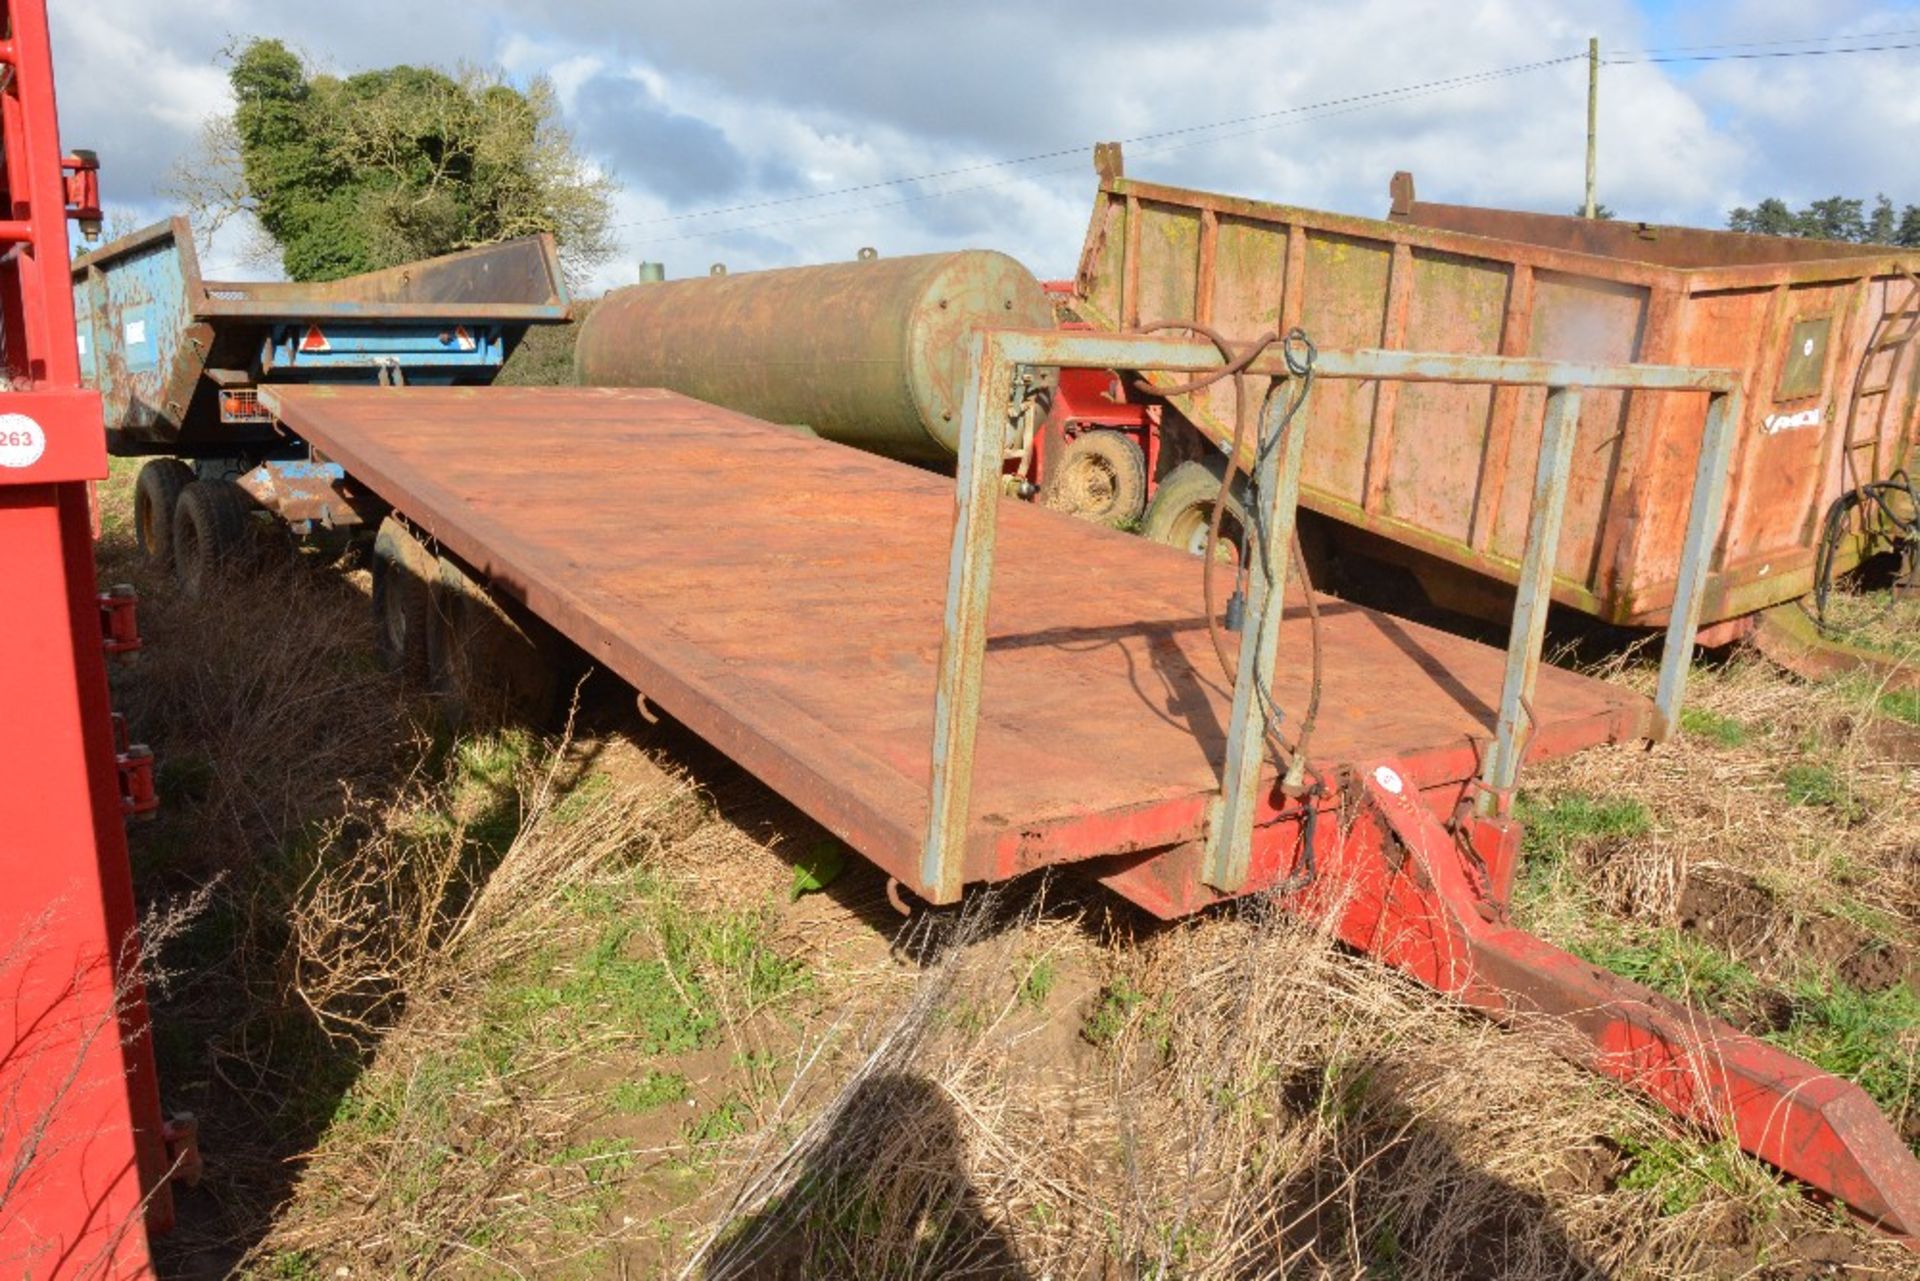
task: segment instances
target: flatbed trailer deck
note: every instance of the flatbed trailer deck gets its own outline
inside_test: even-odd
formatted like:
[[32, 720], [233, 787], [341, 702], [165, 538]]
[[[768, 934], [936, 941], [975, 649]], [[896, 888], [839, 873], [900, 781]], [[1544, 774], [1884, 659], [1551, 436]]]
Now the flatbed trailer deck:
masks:
[[[310, 445], [403, 511], [414, 525], [704, 738], [721, 748], [920, 896], [939, 897], [919, 868], [928, 823], [936, 668], [941, 644], [954, 497], [951, 479], [657, 389], [388, 389], [312, 386], [270, 391], [276, 415]], [[1002, 501], [964, 880], [997, 881], [1044, 864], [1179, 845], [1202, 836], [1207, 801], [1219, 791], [1231, 701], [1200, 611], [1200, 562], [1182, 552], [1013, 500]], [[1492, 735], [1506, 656], [1473, 641], [1322, 596], [1326, 676], [1313, 757], [1321, 770], [1393, 756], [1418, 788], [1458, 795]], [[1545, 667], [1532, 700], [1540, 719], [1529, 748], [1536, 759], [1647, 735], [1652, 705], [1638, 693], [1570, 672]], [[1282, 707], [1305, 705], [1305, 603], [1295, 589], [1274, 688]], [[1163, 899], [1142, 904], [1168, 915], [1179, 907]]]

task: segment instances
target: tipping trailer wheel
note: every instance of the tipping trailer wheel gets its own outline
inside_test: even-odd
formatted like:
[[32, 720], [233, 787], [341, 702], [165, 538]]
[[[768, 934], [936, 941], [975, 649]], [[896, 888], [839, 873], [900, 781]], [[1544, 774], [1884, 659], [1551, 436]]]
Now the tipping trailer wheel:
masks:
[[[1203, 556], [1214, 505], [1218, 501], [1225, 461], [1207, 460], [1180, 463], [1160, 484], [1146, 510], [1141, 533], [1151, 540], [1183, 549], [1193, 556]], [[1222, 518], [1219, 541], [1215, 553], [1221, 560], [1237, 563], [1245, 527], [1244, 480], [1237, 478]]]
[[228, 480], [196, 480], [181, 491], [171, 525], [171, 557], [175, 580], [184, 595], [193, 599], [213, 590], [223, 572], [242, 561], [250, 540], [251, 501], [239, 486]]
[[1146, 457], [1139, 444], [1127, 434], [1111, 430], [1085, 431], [1068, 444], [1051, 467], [1041, 497], [1043, 506], [1111, 527], [1128, 526], [1140, 520], [1146, 508], [1148, 491]]
[[169, 565], [172, 555], [172, 525], [180, 494], [196, 480], [192, 468], [177, 458], [153, 459], [142, 466], [136, 480], [134, 494], [134, 521], [137, 546], [147, 563], [163, 569]]
[[384, 665], [410, 682], [425, 683], [429, 674], [428, 651], [429, 615], [433, 586], [439, 572], [438, 558], [400, 521], [389, 515], [380, 524], [371, 551], [372, 603], [379, 652]]
[[507, 613], [488, 591], [447, 558], [439, 556], [428, 599], [425, 657], [428, 679], [444, 724], [453, 731], [481, 730], [511, 723], [542, 725], [555, 718], [561, 685], [557, 646], [545, 643]]

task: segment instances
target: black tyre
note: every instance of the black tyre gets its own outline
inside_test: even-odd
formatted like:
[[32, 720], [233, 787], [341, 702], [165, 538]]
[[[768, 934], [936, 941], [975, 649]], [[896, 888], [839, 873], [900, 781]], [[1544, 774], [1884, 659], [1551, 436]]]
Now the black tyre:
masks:
[[372, 608], [382, 663], [411, 682], [424, 683], [428, 675], [428, 642], [431, 595], [438, 570], [438, 558], [401, 522], [389, 515], [380, 525], [371, 550]]
[[[1180, 548], [1196, 556], [1204, 553], [1212, 512], [1219, 498], [1225, 460], [1183, 462], [1162, 480], [1146, 510], [1142, 525], [1142, 534], [1155, 541]], [[1223, 514], [1217, 553], [1223, 560], [1237, 560], [1245, 531], [1244, 477], [1238, 477]]]
[[537, 623], [521, 624], [453, 562], [441, 556], [429, 596], [426, 636], [426, 662], [430, 687], [438, 703], [443, 722], [454, 731], [483, 730], [514, 722], [541, 726], [553, 719], [558, 709], [561, 676], [554, 643], [546, 643]]
[[1131, 526], [1139, 522], [1147, 506], [1148, 484], [1145, 454], [1137, 442], [1119, 431], [1097, 430], [1083, 433], [1067, 444], [1050, 463], [1040, 500], [1044, 506], [1111, 527]]
[[184, 595], [194, 598], [214, 590], [222, 574], [243, 561], [250, 545], [252, 504], [240, 486], [225, 480], [197, 480], [183, 488], [173, 515], [171, 556], [175, 579]]
[[134, 519], [136, 542], [147, 563], [163, 569], [170, 564], [172, 553], [172, 524], [180, 495], [196, 479], [193, 470], [179, 459], [153, 459], [143, 466], [137, 476], [134, 492]]

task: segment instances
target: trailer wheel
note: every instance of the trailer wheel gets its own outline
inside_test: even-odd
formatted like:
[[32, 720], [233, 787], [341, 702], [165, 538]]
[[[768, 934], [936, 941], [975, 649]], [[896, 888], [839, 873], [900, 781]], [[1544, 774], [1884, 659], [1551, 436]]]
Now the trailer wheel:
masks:
[[136, 479], [134, 495], [134, 521], [137, 546], [147, 562], [159, 568], [167, 568], [172, 556], [172, 524], [180, 494], [196, 479], [192, 468], [178, 459], [153, 459], [143, 465]]
[[1066, 445], [1052, 465], [1040, 499], [1044, 506], [1111, 527], [1129, 526], [1140, 520], [1146, 508], [1148, 489], [1145, 453], [1134, 439], [1119, 431], [1097, 430], [1084, 432]]
[[249, 541], [252, 504], [240, 486], [225, 480], [197, 480], [187, 485], [180, 494], [171, 525], [172, 563], [176, 581], [185, 596], [198, 597], [211, 590], [222, 572], [242, 560]]
[[457, 731], [482, 730], [514, 722], [542, 725], [552, 719], [558, 704], [560, 677], [552, 645], [546, 645], [502, 608], [485, 589], [446, 557], [440, 557], [429, 597], [426, 637], [426, 661], [429, 683], [447, 728]]
[[[1183, 462], [1161, 481], [1147, 509], [1142, 524], [1143, 535], [1155, 541], [1180, 548], [1195, 556], [1203, 555], [1213, 509], [1219, 497], [1224, 461], [1207, 460]], [[1237, 561], [1245, 527], [1244, 481], [1238, 478], [1222, 518], [1220, 540], [1215, 553], [1224, 560]]]
[[437, 557], [402, 523], [390, 515], [381, 522], [373, 544], [371, 557], [372, 603], [379, 652], [385, 666], [413, 683], [427, 680], [430, 596], [438, 571]]

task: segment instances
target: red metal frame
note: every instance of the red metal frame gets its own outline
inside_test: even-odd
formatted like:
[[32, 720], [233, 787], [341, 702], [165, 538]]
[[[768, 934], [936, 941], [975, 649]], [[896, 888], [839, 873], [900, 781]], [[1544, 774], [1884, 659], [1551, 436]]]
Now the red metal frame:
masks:
[[149, 1275], [147, 1233], [172, 1221], [156, 1076], [137, 970], [136, 918], [123, 825], [123, 798], [107, 689], [102, 614], [94, 574], [87, 482], [107, 475], [99, 397], [81, 389], [69, 276], [68, 220], [98, 220], [97, 165], [59, 149], [45, 0], [0, 0], [0, 63], [10, 72], [0, 96], [1, 199], [0, 324], [9, 390], [0, 409], [0, 555], [7, 568], [6, 624], [0, 635], [0, 846], [7, 886], [0, 898], [0, 1167], [12, 1183], [0, 1182], [0, 1271], [39, 1278]]

